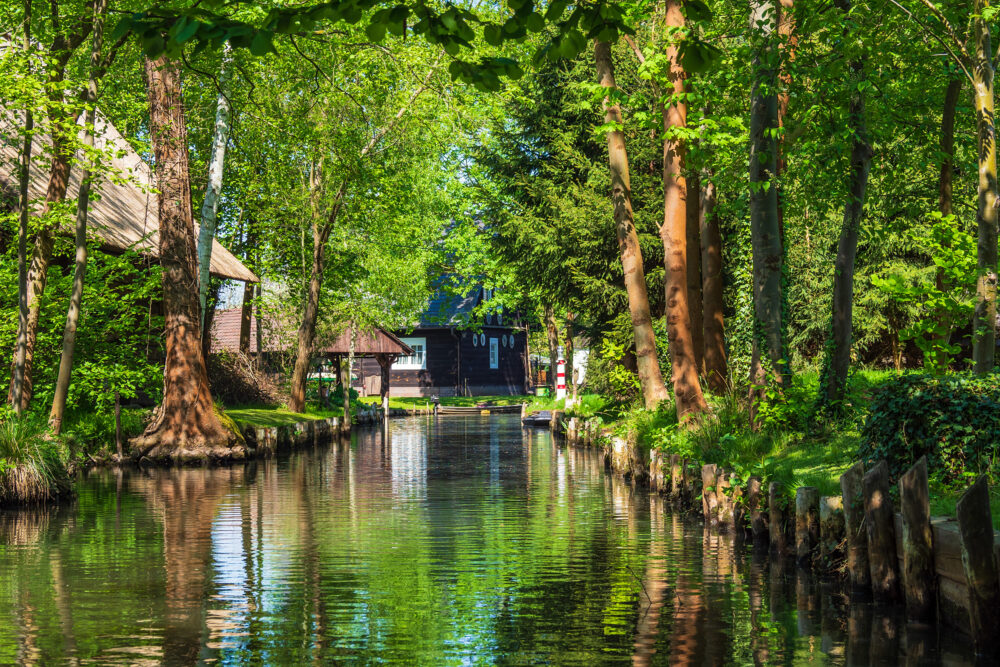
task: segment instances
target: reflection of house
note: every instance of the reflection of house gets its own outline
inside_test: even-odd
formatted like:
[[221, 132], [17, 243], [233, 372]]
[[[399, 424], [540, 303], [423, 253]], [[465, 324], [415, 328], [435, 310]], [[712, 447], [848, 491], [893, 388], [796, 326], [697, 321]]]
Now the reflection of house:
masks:
[[[527, 339], [525, 330], [516, 319], [498, 312], [475, 318], [475, 309], [489, 296], [484, 289], [478, 288], [465, 296], [439, 295], [433, 298], [414, 328], [408, 332], [397, 331], [398, 338], [414, 350], [413, 354], [399, 359], [391, 366], [391, 396], [511, 395], [521, 394], [526, 391], [526, 361]], [[373, 394], [381, 392], [374, 362], [365, 361], [356, 375], [364, 376], [363, 392]]]

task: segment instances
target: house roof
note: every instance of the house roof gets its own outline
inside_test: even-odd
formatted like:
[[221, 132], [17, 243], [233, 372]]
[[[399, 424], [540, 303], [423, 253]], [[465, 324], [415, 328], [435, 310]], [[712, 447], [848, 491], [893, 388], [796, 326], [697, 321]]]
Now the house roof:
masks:
[[[354, 352], [355, 356], [369, 356], [377, 354], [408, 355], [413, 354], [413, 350], [392, 333], [377, 326], [373, 331], [359, 331], [355, 337]], [[242, 308], [216, 311], [212, 325], [212, 351], [238, 351], [242, 319]], [[265, 318], [261, 329], [262, 349], [266, 352], [294, 350], [297, 344], [297, 326], [290, 322], [281, 327], [276, 319]], [[327, 354], [348, 354], [350, 350], [352, 324], [348, 323], [343, 332], [333, 341], [315, 351]], [[250, 324], [250, 348], [256, 352], [257, 330], [257, 319], [252, 314]]]
[[465, 295], [448, 294], [440, 291], [429, 301], [427, 308], [419, 315], [418, 328], [451, 327], [462, 326], [469, 323], [474, 308], [478, 304], [481, 288], [475, 288]]
[[[106, 118], [97, 114], [95, 147], [99, 149], [110, 148], [116, 155], [110, 162], [112, 168], [126, 178], [125, 182], [116, 183], [109, 179], [101, 179], [95, 189], [101, 195], [91, 199], [87, 225], [101, 240], [106, 249], [118, 252], [131, 249], [158, 258], [159, 244], [158, 202], [149, 168]], [[0, 181], [16, 188], [20, 138], [16, 128], [20, 121], [16, 115], [0, 107]], [[212, 250], [210, 272], [217, 277], [258, 283], [258, 277], [216, 240]], [[46, 135], [36, 135], [33, 144], [29, 191], [29, 197], [36, 200], [44, 197], [48, 182], [47, 161], [43, 148], [52, 142]], [[66, 201], [76, 201], [82, 171], [75, 167], [71, 172]], [[194, 234], [197, 239], [199, 226], [195, 224]]]

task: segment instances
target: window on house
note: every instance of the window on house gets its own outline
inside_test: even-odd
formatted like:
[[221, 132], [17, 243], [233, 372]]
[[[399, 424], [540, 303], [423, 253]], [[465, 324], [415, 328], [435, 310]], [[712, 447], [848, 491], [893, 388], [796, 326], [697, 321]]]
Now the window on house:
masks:
[[497, 369], [499, 365], [499, 340], [496, 338], [489, 338], [490, 345], [489, 347], [490, 369]]
[[413, 349], [413, 355], [400, 357], [392, 366], [392, 370], [419, 370], [426, 369], [426, 338], [400, 338], [401, 341]]

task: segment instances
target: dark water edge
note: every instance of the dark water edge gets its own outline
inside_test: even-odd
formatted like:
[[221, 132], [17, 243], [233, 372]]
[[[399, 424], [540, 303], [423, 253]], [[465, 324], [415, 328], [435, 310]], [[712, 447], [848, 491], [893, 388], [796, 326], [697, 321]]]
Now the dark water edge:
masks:
[[351, 439], [272, 460], [222, 468], [94, 470], [78, 482], [76, 501], [55, 508], [0, 512], [0, 664], [96, 663], [101, 664], [691, 664], [973, 664], [969, 639], [950, 630], [908, 628], [896, 611], [849, 603], [838, 584], [768, 558], [732, 537], [705, 531], [701, 523], [670, 512], [661, 499], [606, 473], [599, 452], [554, 446], [547, 431], [522, 430], [517, 415], [394, 419], [387, 429], [357, 428]]

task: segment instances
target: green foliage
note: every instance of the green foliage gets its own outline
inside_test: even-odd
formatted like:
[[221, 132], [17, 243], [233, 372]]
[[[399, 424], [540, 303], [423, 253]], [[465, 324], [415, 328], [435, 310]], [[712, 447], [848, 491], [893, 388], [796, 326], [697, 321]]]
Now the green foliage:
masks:
[[919, 248], [931, 256], [932, 266], [923, 269], [903, 271], [885, 271], [883, 276], [872, 276], [872, 283], [902, 307], [913, 307], [917, 315], [899, 334], [901, 340], [912, 340], [923, 353], [923, 363], [926, 371], [939, 374], [947, 371], [961, 348], [950, 340], [955, 328], [971, 319], [975, 301], [976, 263], [976, 242], [972, 235], [961, 230], [954, 215], [944, 216], [936, 212], [931, 215], [928, 225], [910, 231], [909, 237], [914, 247]]
[[868, 466], [882, 459], [887, 461], [891, 476], [895, 478], [902, 474], [922, 456], [928, 456], [929, 469], [945, 482], [968, 478], [995, 469], [1000, 453], [1000, 376], [974, 377], [963, 373], [944, 376], [924, 375], [905, 375], [888, 381], [874, 392], [869, 415], [864, 425], [859, 453]]
[[5, 405], [0, 411], [0, 505], [41, 502], [48, 500], [66, 491], [68, 478], [62, 451], [57, 443], [46, 438], [47, 423], [42, 419], [32, 414], [17, 416]]
[[[97, 411], [77, 409], [66, 414], [61, 432], [60, 439], [68, 448], [70, 458], [84, 464], [94, 460], [106, 460], [109, 455], [115, 452], [115, 418], [112, 410]], [[123, 445], [130, 439], [141, 434], [151, 414], [149, 410], [129, 408], [121, 410], [121, 429]]]

